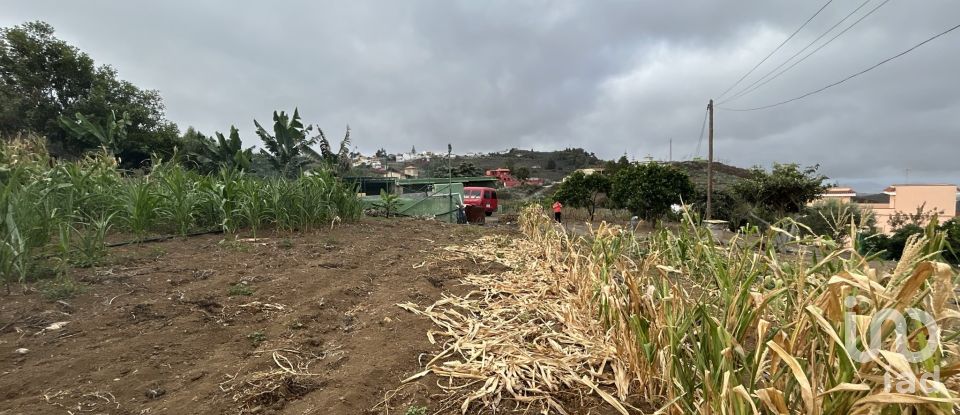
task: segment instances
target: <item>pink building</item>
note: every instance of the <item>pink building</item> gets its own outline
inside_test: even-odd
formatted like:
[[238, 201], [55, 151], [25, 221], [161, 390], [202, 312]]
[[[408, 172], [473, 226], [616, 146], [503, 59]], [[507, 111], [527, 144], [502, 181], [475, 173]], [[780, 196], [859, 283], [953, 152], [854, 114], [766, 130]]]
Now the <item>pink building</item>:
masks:
[[890, 233], [889, 219], [896, 213], [912, 214], [922, 207], [924, 212], [936, 211], [939, 221], [945, 221], [957, 216], [957, 199], [958, 189], [957, 185], [937, 184], [899, 184], [887, 187], [883, 193], [889, 197], [889, 201], [885, 203], [860, 203], [861, 207], [869, 208], [874, 213], [878, 229], [883, 232]]

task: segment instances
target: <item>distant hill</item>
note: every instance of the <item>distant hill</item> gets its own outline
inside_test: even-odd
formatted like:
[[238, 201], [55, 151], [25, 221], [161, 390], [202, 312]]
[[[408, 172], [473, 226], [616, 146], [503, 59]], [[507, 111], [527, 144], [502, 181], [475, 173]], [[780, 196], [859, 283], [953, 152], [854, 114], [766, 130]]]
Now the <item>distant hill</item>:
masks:
[[[509, 168], [514, 171], [522, 167], [529, 168], [532, 177], [538, 177], [553, 181], [557, 181], [568, 175], [577, 169], [581, 168], [602, 166], [603, 162], [594, 154], [579, 148], [571, 148], [557, 151], [538, 151], [514, 149], [505, 152], [484, 154], [472, 156], [461, 156], [455, 155], [451, 161], [454, 169], [462, 163], [470, 163], [482, 171], [500, 168]], [[445, 158], [439, 158], [435, 157], [429, 161], [421, 160], [405, 163], [389, 163], [391, 167], [401, 168], [405, 165], [415, 165], [421, 169], [421, 176], [445, 176], [448, 162]]]
[[[579, 168], [604, 167], [608, 162], [600, 159], [593, 153], [580, 148], [572, 148], [555, 151], [543, 151], [523, 150], [514, 148], [509, 151], [469, 156], [455, 155], [450, 162], [455, 169], [462, 163], [470, 163], [480, 171], [502, 168], [509, 168], [514, 171], [524, 166], [529, 169], [532, 177], [538, 177], [557, 182]], [[449, 162], [444, 157], [435, 157], [430, 160], [419, 160], [402, 163], [391, 162], [387, 165], [398, 171], [411, 164], [421, 169], [421, 177], [445, 177]], [[715, 162], [714, 166], [716, 190], [721, 190], [739, 180], [750, 176], [750, 170]], [[705, 189], [707, 180], [707, 161], [699, 160], [695, 161], [680, 161], [667, 163], [686, 171], [697, 188]]]
[[[750, 177], [750, 170], [717, 162], [714, 162], [714, 184], [715, 190], [720, 191], [740, 180]], [[702, 160], [695, 161], [681, 161], [668, 163], [687, 172], [691, 180], [697, 188], [706, 189], [707, 179], [707, 162]]]

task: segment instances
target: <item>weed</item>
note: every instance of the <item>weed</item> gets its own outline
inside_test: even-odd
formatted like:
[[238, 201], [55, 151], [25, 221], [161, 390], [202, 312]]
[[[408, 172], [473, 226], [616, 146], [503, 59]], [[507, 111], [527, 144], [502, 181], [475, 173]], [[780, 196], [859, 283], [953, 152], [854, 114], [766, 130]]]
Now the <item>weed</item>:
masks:
[[408, 408], [405, 413], [405, 415], [425, 415], [427, 410], [427, 407], [423, 406], [418, 406], [414, 405], [409, 407]]
[[254, 293], [254, 289], [248, 285], [244, 283], [237, 283], [230, 286], [228, 293], [231, 296], [250, 296]]
[[250, 245], [244, 243], [234, 239], [223, 239], [217, 244], [223, 249], [229, 250], [237, 252], [248, 252], [250, 248]]
[[46, 281], [42, 282], [39, 287], [39, 290], [43, 298], [53, 301], [72, 298], [80, 294], [84, 291], [84, 287], [71, 278], [66, 276], [61, 276], [54, 280]]
[[293, 247], [294, 245], [292, 241], [288, 238], [283, 238], [278, 244], [279, 247], [285, 249], [289, 249]]
[[267, 340], [267, 335], [263, 331], [259, 330], [252, 333], [248, 334], [247, 338], [249, 339], [254, 347], [257, 347], [265, 341]]

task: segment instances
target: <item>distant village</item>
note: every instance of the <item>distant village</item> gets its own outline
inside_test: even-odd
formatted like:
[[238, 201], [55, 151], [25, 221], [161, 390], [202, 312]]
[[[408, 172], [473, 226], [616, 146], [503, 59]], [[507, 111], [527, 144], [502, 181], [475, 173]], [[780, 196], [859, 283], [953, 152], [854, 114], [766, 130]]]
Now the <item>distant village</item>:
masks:
[[[423, 167], [434, 161], [447, 159], [447, 154], [430, 151], [417, 152], [414, 147], [410, 152], [402, 153], [387, 153], [382, 150], [372, 156], [368, 156], [358, 153], [352, 153], [351, 165], [358, 176], [400, 179], [416, 179], [430, 177], [442, 178], [451, 175], [450, 171], [438, 172], [446, 174], [428, 174]], [[491, 178], [498, 180], [499, 186], [507, 188], [515, 187], [523, 184], [535, 186], [541, 186], [548, 183], [545, 179], [537, 177], [524, 177], [518, 178], [508, 167], [484, 170], [476, 169], [476, 173], [468, 176]], [[487, 155], [496, 154], [506, 154], [508, 150], [501, 153], [488, 153], [470, 152], [463, 154], [451, 155], [457, 159], [457, 163]], [[451, 163], [445, 170], [451, 170], [460, 166]], [[458, 171], [456, 177], [464, 177], [463, 171]]]

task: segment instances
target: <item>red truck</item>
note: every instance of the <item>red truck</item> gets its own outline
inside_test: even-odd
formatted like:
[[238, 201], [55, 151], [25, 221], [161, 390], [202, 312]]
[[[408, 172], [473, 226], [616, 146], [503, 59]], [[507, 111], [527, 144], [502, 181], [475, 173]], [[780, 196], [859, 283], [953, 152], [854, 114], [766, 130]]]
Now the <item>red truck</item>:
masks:
[[488, 187], [464, 187], [464, 203], [467, 205], [477, 206], [483, 208], [487, 216], [491, 216], [498, 208], [498, 202], [496, 190]]

